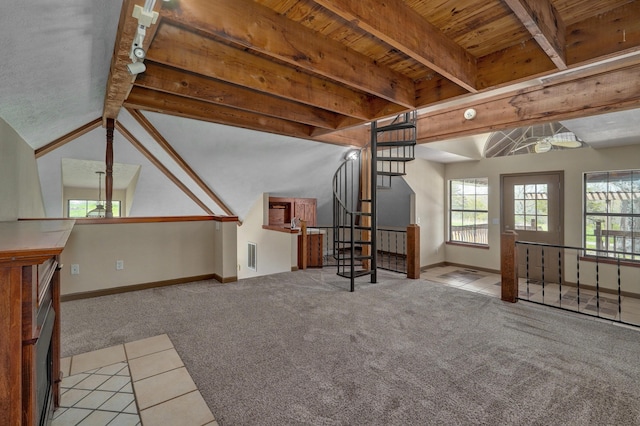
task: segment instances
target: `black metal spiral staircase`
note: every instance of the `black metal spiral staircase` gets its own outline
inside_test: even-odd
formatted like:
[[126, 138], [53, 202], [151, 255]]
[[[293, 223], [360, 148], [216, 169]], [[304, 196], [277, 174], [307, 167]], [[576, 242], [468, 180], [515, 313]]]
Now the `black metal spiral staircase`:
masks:
[[416, 143], [416, 111], [399, 115], [389, 124], [379, 127], [377, 122], [371, 122], [371, 135], [370, 150], [362, 150], [360, 161], [345, 159], [334, 175], [333, 186], [334, 193], [333, 210], [333, 254], [337, 262], [337, 275], [350, 279], [350, 292], [355, 291], [355, 281], [357, 277], [369, 275], [371, 284], [377, 282], [377, 244], [376, 240], [377, 228], [377, 213], [376, 208], [377, 188], [390, 188], [392, 177], [405, 175], [406, 163], [415, 158], [414, 151]]

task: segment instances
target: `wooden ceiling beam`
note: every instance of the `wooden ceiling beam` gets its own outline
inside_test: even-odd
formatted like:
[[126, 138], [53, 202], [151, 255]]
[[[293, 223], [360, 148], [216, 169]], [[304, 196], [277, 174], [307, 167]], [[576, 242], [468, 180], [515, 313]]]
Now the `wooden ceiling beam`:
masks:
[[148, 70], [138, 76], [135, 85], [146, 88], [220, 105], [233, 107], [247, 111], [327, 129], [336, 129], [345, 117], [333, 112], [287, 100], [266, 94], [198, 75], [184, 72], [180, 70], [154, 63], [148, 60], [146, 64]]
[[182, 169], [208, 196], [215, 203], [229, 216], [236, 216], [231, 210], [189, 165], [162, 135], [140, 111], [127, 108], [127, 110], [132, 116], [156, 142]]
[[478, 88], [483, 90], [530, 79], [536, 76], [541, 76], [557, 71], [557, 67], [545, 53], [544, 53], [536, 42], [529, 41], [486, 56], [478, 59]]
[[640, 2], [634, 1], [600, 15], [569, 25], [567, 29], [567, 61], [569, 65], [575, 65], [616, 55], [640, 51]]
[[37, 159], [62, 146], [91, 131], [101, 126], [102, 122], [102, 118], [98, 118], [74, 130], [39, 148], [34, 151], [35, 157]]
[[[107, 118], [116, 119], [124, 101], [128, 95], [137, 76], [129, 74], [127, 66], [131, 62], [130, 55], [131, 47], [137, 30], [138, 20], [132, 16], [134, 7], [136, 5], [144, 6], [144, 0], [124, 0], [117, 29], [113, 55], [112, 55], [103, 108], [103, 123]], [[145, 44], [148, 45], [150, 40], [152, 40], [159, 24], [154, 24], [146, 30]], [[153, 11], [159, 11], [160, 7], [161, 1], [157, 1], [154, 7]]]
[[565, 46], [565, 25], [557, 10], [549, 0], [503, 0], [527, 29], [539, 45], [560, 71], [561, 70], [567, 69]]
[[[544, 122], [564, 120], [636, 108], [640, 107], [640, 64], [600, 74], [590, 75], [586, 77], [554, 84], [543, 85], [497, 96], [478, 103], [470, 103], [422, 115], [418, 119], [418, 139], [420, 143], [451, 139], [457, 137], [513, 128]], [[477, 114], [473, 120], [465, 120], [463, 114], [467, 108], [476, 108]]]
[[322, 78], [301, 72], [287, 65], [243, 51], [183, 29], [163, 23], [161, 29], [157, 34], [147, 54], [148, 59], [166, 65], [276, 96], [362, 120], [369, 120], [372, 116], [369, 103], [371, 98], [366, 94]]
[[[628, 53], [640, 52], [640, 3], [632, 2], [600, 15], [566, 26], [566, 46], [565, 53], [568, 69], [579, 67]], [[507, 84], [511, 84], [528, 79], [545, 76], [557, 71], [557, 67], [536, 43], [530, 42], [513, 46], [509, 48], [478, 59], [478, 88], [482, 90]]]
[[383, 2], [376, 0], [312, 0], [334, 13], [433, 70], [467, 90], [471, 92], [476, 92], [476, 59], [460, 46], [446, 36], [437, 28], [431, 24], [401, 0], [387, 0]]
[[116, 121], [115, 126], [118, 131], [155, 166], [170, 180], [177, 186], [191, 199], [208, 214], [212, 216], [216, 214], [205, 204], [177, 177], [159, 160], [130, 132], [119, 122]]
[[416, 83], [416, 97], [418, 108], [430, 106], [449, 99], [467, 94], [467, 90], [454, 83], [449, 80], [442, 77], [442, 76], [437, 75], [432, 78], [423, 80]]
[[180, 2], [177, 6], [161, 9], [163, 18], [191, 28], [237, 46], [250, 49], [261, 54], [356, 89], [401, 105], [407, 108], [413, 108], [415, 98], [413, 81], [405, 76], [377, 63], [372, 59], [285, 17], [268, 8], [250, 0], [192, 0]]
[[149, 111], [221, 124], [288, 136], [315, 140], [312, 136], [315, 129], [310, 126], [275, 118], [263, 116], [231, 108], [169, 94], [162, 93], [138, 87], [134, 87], [124, 105], [129, 108]]

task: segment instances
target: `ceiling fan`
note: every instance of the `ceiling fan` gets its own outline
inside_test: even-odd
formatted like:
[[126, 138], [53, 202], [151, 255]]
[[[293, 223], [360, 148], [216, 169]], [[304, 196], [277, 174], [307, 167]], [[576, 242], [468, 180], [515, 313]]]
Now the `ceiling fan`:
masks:
[[582, 146], [582, 142], [578, 140], [575, 134], [571, 132], [561, 132], [553, 135], [540, 138], [535, 138], [536, 140], [524, 145], [527, 146], [533, 145], [533, 149], [535, 153], [542, 153], [550, 151], [554, 146], [562, 148], [578, 148]]

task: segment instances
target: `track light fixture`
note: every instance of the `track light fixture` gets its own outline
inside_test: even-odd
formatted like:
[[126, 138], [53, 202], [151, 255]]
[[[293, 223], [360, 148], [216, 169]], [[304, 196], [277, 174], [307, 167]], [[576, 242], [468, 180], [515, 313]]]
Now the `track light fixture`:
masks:
[[129, 56], [132, 62], [127, 65], [128, 72], [132, 75], [136, 75], [145, 71], [146, 67], [143, 62], [146, 55], [143, 45], [146, 34], [146, 29], [151, 25], [156, 23], [159, 16], [158, 12], [154, 11], [153, 10], [156, 0], [146, 0], [144, 6], [136, 5], [135, 4], [132, 16], [138, 20], [138, 24], [131, 48]]
[[127, 65], [127, 67], [128, 72], [132, 75], [136, 75], [142, 73], [146, 71], [146, 67], [144, 63], [142, 62], [133, 62]]

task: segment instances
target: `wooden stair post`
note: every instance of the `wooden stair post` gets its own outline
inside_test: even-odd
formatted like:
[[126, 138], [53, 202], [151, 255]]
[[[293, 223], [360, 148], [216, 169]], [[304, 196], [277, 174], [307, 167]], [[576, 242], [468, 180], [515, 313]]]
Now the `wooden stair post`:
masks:
[[420, 279], [420, 226], [415, 224], [410, 224], [407, 228], [407, 278], [412, 279]]
[[301, 268], [306, 271], [308, 264], [308, 242], [307, 229], [307, 225], [305, 220], [300, 220], [301, 236], [302, 236], [301, 241], [301, 246], [300, 248], [302, 252], [301, 255]]
[[514, 231], [505, 231], [501, 236], [500, 254], [501, 258], [501, 299], [504, 301], [514, 303], [517, 301], [518, 289], [517, 255], [516, 243], [518, 234]]

